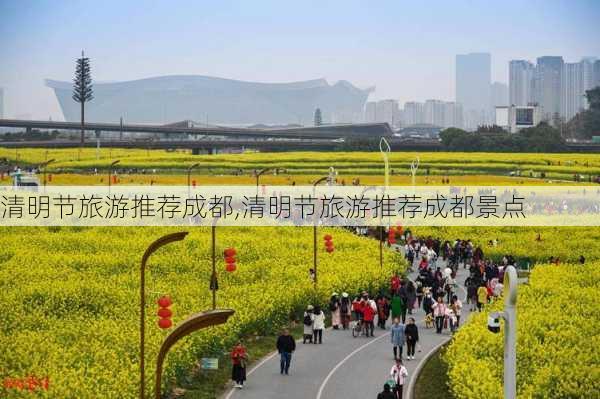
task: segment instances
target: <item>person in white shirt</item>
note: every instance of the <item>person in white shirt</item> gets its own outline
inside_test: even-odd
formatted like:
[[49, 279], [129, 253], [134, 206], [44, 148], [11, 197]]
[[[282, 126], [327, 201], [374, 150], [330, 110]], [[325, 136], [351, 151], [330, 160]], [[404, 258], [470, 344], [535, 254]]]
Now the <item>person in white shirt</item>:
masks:
[[[312, 316], [313, 326], [313, 344], [322, 344], [322, 334], [325, 327], [325, 315], [318, 304], [314, 309]], [[318, 338], [318, 343], [317, 341]]]
[[398, 358], [397, 357], [395, 365], [391, 368], [390, 374], [395, 383], [394, 391], [399, 399], [402, 399], [403, 390], [403, 386], [408, 375], [408, 372], [406, 368], [402, 363], [402, 359]]

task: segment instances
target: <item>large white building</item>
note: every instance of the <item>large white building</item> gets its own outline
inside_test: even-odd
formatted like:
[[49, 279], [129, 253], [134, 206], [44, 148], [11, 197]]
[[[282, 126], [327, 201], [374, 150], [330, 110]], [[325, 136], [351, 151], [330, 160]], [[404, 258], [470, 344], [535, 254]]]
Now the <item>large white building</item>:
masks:
[[519, 106], [512, 105], [508, 106], [500, 106], [495, 108], [495, 124], [501, 127], [505, 130], [511, 133], [517, 133], [522, 129], [535, 126], [541, 122], [541, 111], [540, 107], [534, 105], [526, 106]]

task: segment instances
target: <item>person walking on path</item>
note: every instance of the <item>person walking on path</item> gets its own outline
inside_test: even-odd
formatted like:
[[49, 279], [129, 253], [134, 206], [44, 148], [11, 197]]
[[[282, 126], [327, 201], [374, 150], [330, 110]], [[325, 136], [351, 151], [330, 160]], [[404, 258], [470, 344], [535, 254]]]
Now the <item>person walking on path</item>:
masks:
[[395, 383], [394, 390], [397, 399], [402, 399], [403, 393], [403, 387], [405, 380], [408, 375], [408, 372], [406, 368], [402, 363], [402, 361], [400, 358], [396, 358], [396, 363], [391, 369], [390, 373]]
[[312, 324], [313, 332], [313, 344], [317, 344], [318, 339], [318, 344], [322, 344], [322, 336], [323, 330], [325, 326], [325, 315], [318, 304], [314, 309], [312, 317], [313, 325]]
[[306, 342], [312, 343], [313, 339], [313, 317], [312, 319], [313, 309], [314, 309], [312, 305], [308, 305], [303, 317], [303, 344], [306, 344]]
[[351, 311], [352, 305], [348, 293], [344, 292], [343, 291], [342, 296], [340, 303], [340, 311], [341, 323], [344, 330], [348, 329], [351, 315]]
[[488, 294], [487, 289], [485, 283], [481, 283], [481, 284], [477, 291], [477, 308], [480, 313], [483, 309], [484, 304], [487, 302]]
[[243, 388], [244, 381], [246, 380], [246, 367], [248, 359], [247, 349], [245, 348], [240, 340], [238, 342], [231, 352], [232, 370], [232, 379], [235, 383], [235, 387], [239, 389]]
[[419, 339], [418, 330], [414, 317], [410, 317], [408, 323], [405, 327], [404, 333], [406, 338], [407, 346], [407, 360], [413, 360], [414, 358], [416, 345]]
[[331, 320], [332, 328], [337, 330], [341, 324], [340, 302], [338, 298], [338, 294], [335, 292], [333, 292], [329, 304], [329, 309], [331, 313]]
[[391, 342], [393, 347], [394, 359], [402, 359], [403, 345], [406, 339], [405, 336], [405, 325], [400, 323], [400, 318], [395, 318], [391, 328]]
[[376, 310], [372, 307], [368, 301], [365, 301], [363, 308], [363, 320], [365, 331], [365, 335], [369, 338], [369, 333], [372, 338], [374, 335], [374, 318]]
[[437, 302], [433, 304], [433, 315], [435, 319], [436, 331], [440, 335], [442, 332], [444, 321], [445, 316], [446, 318], [447, 309], [446, 305], [443, 301], [443, 297], [439, 295]]
[[394, 392], [392, 392], [390, 385], [386, 383], [387, 384], [384, 384], [383, 390], [382, 392], [378, 394], [377, 399], [396, 399], [397, 396], [396, 396]]
[[455, 328], [458, 328], [460, 323], [461, 312], [462, 306], [463, 308], [462, 302], [458, 299], [457, 295], [453, 295], [451, 299], [451, 303], [450, 307], [454, 313], [454, 314], [456, 318], [456, 323]]
[[280, 361], [280, 374], [284, 374], [288, 375], [292, 357], [292, 353], [295, 351], [296, 347], [295, 340], [290, 334], [288, 329], [284, 329], [282, 335], [279, 336], [277, 340], [276, 346], [281, 358]]
[[409, 279], [406, 285], [407, 299], [407, 306], [408, 314], [412, 314], [416, 300], [416, 288], [414, 283], [410, 280]]
[[385, 324], [389, 316], [389, 303], [386, 297], [382, 293], [377, 300], [378, 326], [382, 329], [386, 328]]
[[431, 292], [428, 290], [425, 291], [425, 296], [423, 300], [423, 309], [426, 315], [432, 315], [433, 317], [433, 309], [434, 301]]

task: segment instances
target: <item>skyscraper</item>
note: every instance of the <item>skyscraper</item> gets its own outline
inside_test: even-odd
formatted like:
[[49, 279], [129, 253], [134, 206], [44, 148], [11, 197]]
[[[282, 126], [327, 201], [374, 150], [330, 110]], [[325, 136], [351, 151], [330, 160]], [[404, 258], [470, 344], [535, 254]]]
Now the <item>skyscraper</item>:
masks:
[[537, 64], [535, 82], [535, 99], [540, 105], [542, 112], [542, 120], [553, 121], [556, 116], [560, 116], [563, 109], [561, 98], [564, 62], [562, 56], [544, 56], [537, 59]]
[[4, 89], [0, 87], [0, 119], [3, 119], [4, 117]]
[[593, 76], [594, 74], [593, 83], [593, 87], [600, 87], [600, 60], [598, 60], [594, 62], [593, 69]]
[[493, 82], [491, 89], [491, 104], [493, 109], [497, 106], [507, 106], [509, 99], [509, 90], [507, 85], [503, 83], [499, 82]]
[[465, 113], [474, 116], [468, 119], [467, 129], [475, 129], [477, 125], [489, 123], [491, 115], [491, 55], [488, 53], [471, 53], [456, 56], [456, 102], [462, 104]]
[[513, 60], [509, 62], [509, 104], [517, 106], [525, 106], [535, 101], [534, 100], [533, 88], [535, 72], [535, 67], [531, 62], [524, 60]]
[[564, 66], [562, 92], [562, 109], [561, 116], [567, 121], [584, 109], [584, 85], [583, 62], [577, 63], [565, 63]]

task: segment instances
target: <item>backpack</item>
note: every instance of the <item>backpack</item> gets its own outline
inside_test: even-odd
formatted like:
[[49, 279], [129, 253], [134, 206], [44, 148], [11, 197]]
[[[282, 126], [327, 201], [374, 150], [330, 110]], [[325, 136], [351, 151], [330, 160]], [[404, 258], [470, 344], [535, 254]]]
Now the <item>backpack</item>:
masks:
[[329, 305], [329, 309], [332, 313], [333, 312], [337, 310], [337, 303], [333, 301], [331, 301]]
[[305, 313], [304, 319], [303, 321], [304, 325], [308, 326], [312, 325], [312, 319], [310, 315], [311, 314]]

